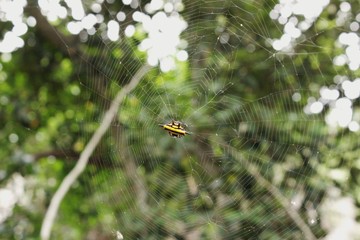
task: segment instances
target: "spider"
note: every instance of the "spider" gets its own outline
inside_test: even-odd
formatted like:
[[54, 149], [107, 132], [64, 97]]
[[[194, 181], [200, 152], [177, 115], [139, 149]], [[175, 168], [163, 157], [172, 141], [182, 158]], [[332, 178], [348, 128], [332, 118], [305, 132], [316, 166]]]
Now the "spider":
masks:
[[186, 135], [190, 135], [191, 133], [185, 130], [185, 126], [187, 126], [187, 125], [179, 121], [172, 120], [170, 123], [166, 124], [160, 124], [158, 125], [164, 129], [164, 130], [168, 131], [169, 135], [172, 137], [176, 138], [180, 138]]

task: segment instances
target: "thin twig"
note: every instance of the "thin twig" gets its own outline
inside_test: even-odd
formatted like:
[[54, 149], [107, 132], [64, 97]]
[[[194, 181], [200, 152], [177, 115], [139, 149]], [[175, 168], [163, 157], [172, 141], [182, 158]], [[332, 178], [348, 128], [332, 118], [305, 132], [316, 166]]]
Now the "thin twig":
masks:
[[81, 154], [79, 159], [77, 163], [70, 173], [65, 177], [61, 184], [59, 188], [56, 192], [51, 201], [42, 224], [40, 235], [42, 240], [48, 240], [50, 236], [52, 226], [58, 211], [59, 205], [71, 186], [76, 180], [79, 176], [84, 170], [88, 162], [89, 158], [100, 141], [103, 136], [106, 132], [110, 126], [125, 96], [135, 88], [146, 73], [150, 70], [150, 66], [145, 64], [140, 68], [128, 84], [123, 87], [117, 94], [103, 118], [101, 124], [92, 137]]
[[241, 158], [239, 153], [232, 147], [226, 144], [223, 145], [230, 150], [229, 152], [236, 160], [241, 162], [247, 171], [256, 179], [257, 183], [268, 191], [280, 204], [284, 208], [288, 215], [302, 232], [303, 232], [305, 239], [310, 240], [316, 240], [317, 238], [313, 233], [310, 228], [304, 221], [299, 214], [291, 205], [286, 197], [282, 194], [278, 188], [277, 188], [261, 175], [256, 167], [248, 161], [245, 161]]

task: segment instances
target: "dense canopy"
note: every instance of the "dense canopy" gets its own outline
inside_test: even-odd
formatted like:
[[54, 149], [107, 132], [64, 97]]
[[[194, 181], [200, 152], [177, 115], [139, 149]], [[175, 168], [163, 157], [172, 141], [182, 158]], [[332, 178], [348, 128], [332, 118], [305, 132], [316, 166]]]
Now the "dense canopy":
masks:
[[359, 148], [360, 118], [359, 102], [360, 92], [360, 5], [359, 1], [299, 0], [290, 1], [276, 0], [241, 1], [140, 0], [52, 1], [0, 0], [0, 145], [0, 239], [38, 239], [46, 212], [55, 193], [66, 176], [74, 167], [90, 139], [100, 126], [114, 99], [122, 92], [120, 106], [100, 142], [94, 149], [83, 173], [76, 179], [62, 201], [51, 230], [51, 239], [315, 239], [360, 239], [358, 218], [360, 199], [360, 152]]

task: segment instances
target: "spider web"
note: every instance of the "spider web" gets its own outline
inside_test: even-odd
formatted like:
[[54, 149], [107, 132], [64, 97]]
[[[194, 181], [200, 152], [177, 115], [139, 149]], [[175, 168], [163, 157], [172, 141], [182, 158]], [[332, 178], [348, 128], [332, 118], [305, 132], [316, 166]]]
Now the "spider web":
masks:
[[[102, 231], [119, 239], [212, 239], [265, 239], [275, 236], [279, 239], [301, 239], [310, 237], [303, 230], [309, 228], [316, 237], [325, 236], [320, 226], [318, 207], [325, 190], [315, 170], [326, 154], [319, 150], [327, 134], [324, 113], [310, 114], [306, 110], [308, 99], [318, 91], [311, 88], [312, 76], [322, 74], [320, 65], [333, 63], [327, 47], [314, 42], [327, 30], [309, 33], [305, 30], [286, 47], [276, 50], [277, 45], [272, 43], [283, 36], [283, 26], [271, 17], [277, 6], [275, 1], [268, 1], [262, 5], [252, 1], [195, 1], [182, 3], [186, 10], [166, 12], [166, 16], [179, 14], [188, 24], [181, 35], [182, 45], [176, 51], [186, 51], [188, 60], [183, 61], [167, 56], [150, 70], [134, 91], [127, 96], [109, 130], [95, 151], [82, 181], [89, 193], [89, 201], [93, 202], [98, 215], [104, 218], [99, 220]], [[145, 37], [140, 34], [127, 37], [122, 30], [120, 40], [111, 41], [104, 36], [104, 26], [100, 26], [94, 35], [88, 35], [86, 54], [79, 65], [79, 75], [86, 73], [86, 79], [78, 79], [89, 99], [83, 109], [84, 117], [78, 121], [82, 129], [79, 142], [86, 143], [99, 125], [103, 115], [117, 92], [127, 83], [146, 62], [155, 65], [148, 52], [139, 50], [138, 45]], [[158, 124], [170, 123], [172, 119], [181, 121], [192, 134], [178, 139], [171, 138]], [[146, 9], [134, 8], [140, 13], [153, 16], [164, 8], [149, 13]], [[142, 23], [132, 22], [130, 14], [122, 24], [138, 26]], [[315, 62], [317, 55], [327, 56], [328, 62]], [[262, 55], [262, 62], [251, 61], [252, 54]], [[333, 80], [323, 76], [321, 85], [331, 85]], [[311, 55], [315, 59], [313, 63], [302, 62], [302, 58]], [[166, 61], [174, 62], [174, 68], [166, 67]], [[172, 1], [173, 6], [182, 6], [180, 1]], [[302, 222], [297, 221], [291, 212], [300, 217]], [[280, 199], [287, 199], [283, 205]], [[269, 21], [273, 28], [268, 29]]]

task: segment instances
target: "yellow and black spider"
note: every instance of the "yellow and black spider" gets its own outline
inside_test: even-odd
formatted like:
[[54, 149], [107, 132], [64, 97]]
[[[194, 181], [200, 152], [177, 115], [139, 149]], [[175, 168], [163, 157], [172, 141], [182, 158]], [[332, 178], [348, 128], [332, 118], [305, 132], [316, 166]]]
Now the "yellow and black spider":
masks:
[[172, 120], [170, 123], [166, 124], [160, 124], [158, 125], [164, 129], [164, 130], [168, 131], [169, 135], [172, 137], [176, 138], [180, 138], [186, 135], [190, 135], [191, 133], [185, 130], [185, 128], [186, 124], [181, 123], [183, 122]]

